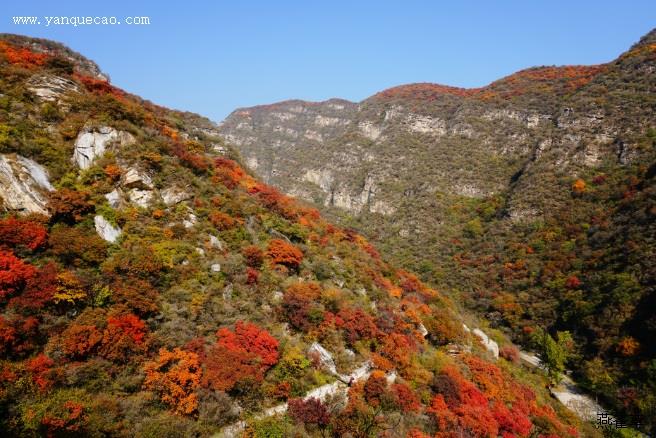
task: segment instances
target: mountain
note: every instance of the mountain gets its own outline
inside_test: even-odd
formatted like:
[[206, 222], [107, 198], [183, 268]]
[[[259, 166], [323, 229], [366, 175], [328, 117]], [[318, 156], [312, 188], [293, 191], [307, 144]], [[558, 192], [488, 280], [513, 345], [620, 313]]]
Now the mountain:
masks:
[[569, 331], [577, 344], [569, 364], [586, 387], [625, 417], [656, 418], [656, 350], [652, 341], [656, 333], [655, 299], [656, 221], [655, 199], [656, 139], [656, 31], [651, 32], [613, 62], [594, 66], [548, 66], [526, 69], [475, 90], [425, 83], [404, 85], [385, 90], [357, 103], [336, 99], [315, 103], [295, 100], [235, 110], [220, 126], [222, 136], [239, 150], [249, 168], [269, 183], [292, 195], [316, 204], [330, 218], [371, 238], [391, 261], [421, 274], [421, 278], [485, 316], [493, 325], [523, 344], [529, 342], [536, 330]]
[[599, 433], [548, 395], [545, 374], [518, 364], [518, 350], [501, 334], [484, 327], [473, 317], [461, 313], [455, 301], [419, 280], [415, 274], [389, 264], [361, 234], [331, 224], [310, 206], [285, 195], [246, 172], [236, 152], [221, 140], [217, 126], [201, 116], [165, 109], [113, 86], [94, 63], [56, 43], [13, 35], [0, 36], [0, 345], [0, 428], [3, 436], [257, 436], [412, 436], [595, 436]]

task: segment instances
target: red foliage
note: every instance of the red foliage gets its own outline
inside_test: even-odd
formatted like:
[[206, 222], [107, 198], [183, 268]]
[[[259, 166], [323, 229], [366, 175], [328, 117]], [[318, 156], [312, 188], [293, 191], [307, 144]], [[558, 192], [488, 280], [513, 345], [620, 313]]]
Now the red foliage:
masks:
[[12, 64], [27, 68], [34, 68], [43, 65], [48, 57], [48, 55], [34, 52], [28, 49], [11, 45], [5, 42], [0, 42], [0, 51], [2, 51], [7, 61]]
[[113, 96], [117, 98], [122, 98], [126, 95], [124, 91], [110, 84], [108, 81], [75, 73], [74, 77], [84, 85], [87, 90], [93, 93], [100, 94], [108, 94]]
[[10, 217], [5, 219], [0, 220], [0, 247], [7, 246], [12, 248], [18, 245], [22, 245], [32, 250], [36, 250], [45, 244], [47, 235], [47, 230], [42, 224], [21, 218]]
[[100, 348], [100, 354], [104, 357], [111, 360], [119, 362], [129, 360], [134, 353], [140, 353], [145, 352], [147, 347], [145, 339], [147, 331], [143, 321], [133, 314], [126, 314], [118, 316], [110, 316], [107, 321], [107, 327], [104, 332]]
[[303, 252], [295, 246], [281, 239], [272, 239], [269, 243], [267, 251], [267, 256], [273, 264], [277, 264], [282, 265], [290, 269], [297, 270], [303, 259]]
[[73, 323], [66, 328], [62, 333], [61, 338], [61, 347], [65, 355], [71, 358], [78, 359], [84, 358], [93, 353], [101, 342], [103, 337], [102, 333], [93, 325], [81, 325]]
[[52, 366], [54, 365], [54, 361], [42, 353], [37, 356], [27, 361], [25, 366], [27, 371], [31, 374], [34, 382], [41, 391], [45, 391], [51, 387], [54, 383], [54, 380], [52, 374]]
[[18, 355], [28, 352], [33, 349], [36, 338], [39, 323], [37, 319], [31, 316], [26, 318], [18, 316], [7, 318], [0, 315], [0, 356], [11, 355], [11, 354]]
[[300, 213], [293, 199], [283, 194], [275, 188], [262, 183], [258, 183], [249, 190], [249, 193], [256, 196], [261, 204], [265, 207], [281, 215], [287, 219], [296, 219]]
[[41, 423], [45, 430], [45, 436], [49, 437], [60, 436], [66, 436], [77, 435], [82, 429], [88, 417], [84, 413], [84, 406], [78, 402], [70, 401], [66, 401], [56, 414], [47, 414], [41, 419]]
[[391, 390], [395, 404], [403, 413], [418, 412], [421, 408], [421, 404], [419, 399], [408, 385], [401, 383], [395, 383], [391, 385]]
[[13, 252], [0, 250], [0, 302], [4, 301], [8, 298], [22, 291], [28, 281], [34, 277], [37, 271], [35, 267], [26, 263], [14, 256]]
[[199, 173], [206, 173], [210, 168], [211, 164], [211, 160], [203, 154], [192, 151], [189, 147], [178, 142], [175, 142], [172, 148], [172, 154], [178, 157], [182, 163], [182, 164]]
[[0, 357], [12, 350], [18, 339], [17, 329], [6, 319], [0, 314]]
[[330, 423], [330, 415], [326, 406], [317, 398], [310, 398], [306, 400], [299, 398], [288, 400], [288, 413], [295, 422], [306, 424], [313, 424], [323, 428]]
[[346, 338], [350, 344], [353, 344], [359, 340], [366, 339], [373, 339], [378, 337], [379, 333], [373, 317], [361, 309], [342, 308], [338, 313], [341, 323], [340, 328], [345, 329]]
[[26, 310], [36, 310], [41, 308], [52, 301], [53, 297], [57, 290], [57, 280], [58, 274], [57, 267], [52, 261], [38, 270], [35, 275], [27, 279], [24, 289], [21, 295], [15, 296], [9, 300], [9, 306], [20, 308]]
[[258, 270], [251, 267], [247, 267], [246, 271], [247, 277], [246, 283], [249, 285], [257, 284], [259, 277], [260, 274]]
[[387, 380], [384, 372], [380, 370], [374, 370], [370, 375], [366, 381], [363, 388], [364, 399], [372, 406], [380, 406], [381, 400], [387, 389]]
[[220, 329], [217, 333], [217, 341], [208, 354], [205, 364], [206, 368], [203, 379], [204, 385], [219, 390], [229, 391], [239, 382], [247, 381], [256, 382], [262, 381], [267, 370], [277, 363], [279, 357], [278, 346], [278, 341], [265, 330], [252, 323], [246, 323], [238, 321], [234, 331], [224, 328]]
[[287, 288], [283, 297], [282, 304], [283, 314], [293, 327], [299, 330], [308, 331], [314, 324], [310, 319], [311, 311], [321, 294], [321, 289], [318, 284], [310, 282], [303, 282], [294, 284]]
[[510, 362], [518, 364], [520, 360], [520, 354], [518, 348], [512, 345], [508, 345], [501, 348], [499, 352], [500, 356]]
[[533, 426], [529, 418], [521, 411], [515, 408], [509, 410], [503, 403], [499, 402], [493, 406], [492, 411], [494, 417], [499, 426], [500, 432], [511, 434], [515, 434], [521, 437], [525, 437], [528, 436]]
[[566, 280], [565, 286], [569, 289], [575, 289], [579, 288], [582, 284], [581, 280], [577, 277], [577, 276], [573, 275]]
[[246, 247], [242, 249], [242, 254], [246, 261], [246, 265], [253, 268], [258, 268], [262, 265], [264, 258], [264, 252], [258, 247], [254, 245]]

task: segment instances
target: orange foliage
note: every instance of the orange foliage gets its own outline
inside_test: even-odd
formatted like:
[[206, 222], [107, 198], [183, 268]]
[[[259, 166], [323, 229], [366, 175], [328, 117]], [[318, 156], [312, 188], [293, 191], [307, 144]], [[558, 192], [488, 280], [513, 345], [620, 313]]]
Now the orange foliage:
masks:
[[115, 181], [119, 179], [121, 175], [121, 170], [118, 166], [111, 164], [109, 165], [108, 165], [103, 169], [105, 174], [110, 180]]
[[640, 345], [638, 341], [634, 337], [628, 336], [621, 339], [617, 346], [617, 351], [623, 356], [627, 357], [635, 355], [639, 349]]
[[297, 270], [303, 259], [303, 252], [295, 246], [281, 239], [272, 239], [269, 243], [267, 250], [267, 256], [273, 264], [280, 264], [290, 269]]
[[47, 231], [43, 225], [39, 223], [25, 219], [13, 217], [0, 220], [0, 246], [14, 247], [18, 245], [22, 245], [32, 250], [36, 250], [45, 244], [47, 235]]
[[585, 192], [586, 188], [586, 184], [584, 180], [580, 179], [577, 179], [572, 185], [572, 189], [573, 193], [578, 194]]
[[162, 401], [172, 407], [176, 413], [187, 415], [192, 414], [197, 408], [197, 397], [194, 392], [199, 385], [201, 377], [201, 370], [198, 355], [192, 352], [183, 351], [179, 347], [172, 350], [160, 349], [157, 361], [148, 362], [144, 367], [146, 375], [144, 383], [145, 388], [159, 393]]
[[62, 333], [61, 338], [61, 348], [66, 356], [77, 359], [81, 359], [94, 352], [102, 340], [103, 334], [93, 325], [81, 325], [73, 323], [66, 328]]
[[219, 211], [214, 211], [210, 213], [209, 218], [210, 222], [219, 230], [225, 230], [233, 227], [237, 222], [236, 220], [227, 214]]
[[246, 175], [243, 169], [234, 161], [223, 157], [219, 157], [214, 161], [215, 172], [212, 180], [216, 183], [222, 183], [227, 189], [235, 189]]
[[298, 209], [295, 201], [291, 198], [283, 194], [275, 188], [262, 183], [257, 183], [248, 190], [249, 193], [256, 196], [261, 204], [265, 207], [277, 213], [290, 220], [297, 219], [299, 215], [299, 209]]

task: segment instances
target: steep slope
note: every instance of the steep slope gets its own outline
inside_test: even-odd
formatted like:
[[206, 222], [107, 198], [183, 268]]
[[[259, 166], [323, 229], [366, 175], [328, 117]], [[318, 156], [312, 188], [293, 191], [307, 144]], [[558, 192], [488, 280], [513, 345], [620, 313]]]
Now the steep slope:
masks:
[[[217, 138], [215, 126], [201, 116], [164, 109], [112, 86], [97, 69], [91, 77], [91, 62], [53, 42], [4, 35], [0, 41], [0, 179], [2, 214], [0, 222], [0, 425], [3, 436], [209, 436], [240, 420], [247, 436], [414, 436], [530, 436], [572, 436], [595, 433], [547, 395], [541, 374], [531, 374], [514, 363], [512, 353], [497, 361], [498, 345], [488, 340], [485, 347], [463, 327], [463, 319], [453, 302], [406, 271], [394, 268], [359, 234], [330, 225], [317, 212], [253, 178], [239, 164], [237, 155]], [[349, 387], [347, 396], [303, 400], [305, 393], [350, 375], [364, 376]], [[287, 415], [276, 407], [288, 399]], [[271, 406], [278, 416], [262, 415]], [[503, 337], [494, 335], [498, 341], [513, 349]]]
[[331, 100], [320, 103], [293, 101], [236, 110], [220, 126], [221, 135], [238, 148], [248, 165], [266, 180], [286, 192], [317, 203], [328, 216], [373, 238], [385, 255], [482, 312], [496, 327], [509, 327], [514, 338], [525, 341], [536, 328], [571, 331], [578, 345], [570, 363], [589, 387], [626, 417], [656, 418], [656, 374], [656, 353], [653, 348], [654, 248], [653, 174], [656, 89], [656, 31], [651, 32], [614, 62], [597, 66], [540, 67], [524, 70], [479, 89], [463, 89], [433, 84], [410, 84], [386, 90], [358, 103]]

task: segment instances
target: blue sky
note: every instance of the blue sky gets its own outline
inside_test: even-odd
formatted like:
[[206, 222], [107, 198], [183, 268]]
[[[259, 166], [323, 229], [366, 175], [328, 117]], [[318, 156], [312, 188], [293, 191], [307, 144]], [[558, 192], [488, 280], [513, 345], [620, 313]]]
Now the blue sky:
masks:
[[[114, 1], [110, 2], [5, 0], [0, 15], [0, 32], [18, 33], [57, 40], [96, 61], [116, 85], [164, 106], [201, 113], [218, 122], [235, 108], [294, 98], [317, 100], [339, 97], [357, 101], [388, 87], [409, 82], [434, 82], [463, 87], [481, 86], [520, 69], [536, 65], [593, 64], [612, 60], [656, 25], [656, 2], [650, 1], [451, 1], [282, 1]], [[13, 25], [12, 16], [62, 16], [90, 16], [150, 16], [151, 24], [147, 26], [45, 26]]]

